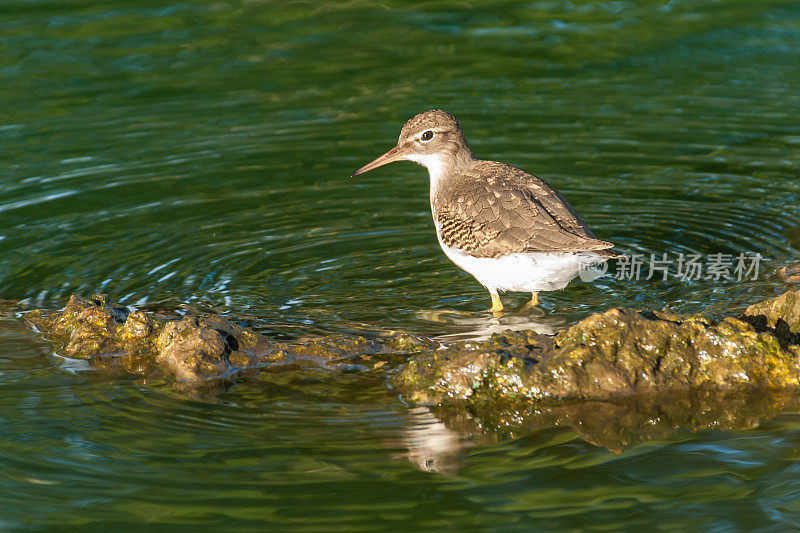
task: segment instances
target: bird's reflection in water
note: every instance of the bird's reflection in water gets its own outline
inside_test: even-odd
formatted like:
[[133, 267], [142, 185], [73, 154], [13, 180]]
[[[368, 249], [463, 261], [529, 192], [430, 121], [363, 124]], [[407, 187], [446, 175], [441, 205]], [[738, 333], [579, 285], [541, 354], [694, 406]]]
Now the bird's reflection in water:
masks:
[[504, 312], [502, 316], [494, 316], [490, 313], [468, 313], [450, 310], [427, 310], [418, 312], [418, 316], [425, 320], [450, 325], [452, 329], [461, 330], [457, 332], [439, 336], [435, 339], [446, 343], [450, 342], [484, 340], [494, 334], [509, 330], [515, 331], [530, 330], [543, 335], [553, 335], [569, 325], [567, 319], [562, 316], [550, 314], [539, 308], [535, 308], [522, 313], [515, 313]]
[[404, 429], [400, 444], [408, 450], [401, 456], [423, 471], [451, 475], [457, 473], [460, 465], [459, 460], [465, 450], [475, 445], [470, 440], [450, 429], [427, 408], [423, 406], [408, 408], [408, 424]]

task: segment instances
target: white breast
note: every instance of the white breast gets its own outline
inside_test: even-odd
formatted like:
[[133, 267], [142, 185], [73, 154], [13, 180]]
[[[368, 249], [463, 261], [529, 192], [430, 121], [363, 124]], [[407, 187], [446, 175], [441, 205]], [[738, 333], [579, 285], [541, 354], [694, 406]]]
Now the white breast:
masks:
[[570, 253], [547, 253], [543, 252], [525, 253], [515, 253], [493, 258], [474, 257], [463, 251], [446, 246], [442, 241], [437, 224], [437, 237], [444, 252], [451, 261], [474, 277], [491, 292], [504, 291], [529, 292], [550, 291], [562, 289], [585, 268], [591, 264], [604, 260], [592, 252]]

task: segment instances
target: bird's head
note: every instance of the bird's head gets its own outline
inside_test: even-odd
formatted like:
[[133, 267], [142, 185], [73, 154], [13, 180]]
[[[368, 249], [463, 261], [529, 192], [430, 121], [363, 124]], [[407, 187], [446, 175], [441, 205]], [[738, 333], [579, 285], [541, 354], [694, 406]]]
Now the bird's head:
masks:
[[416, 115], [406, 122], [401, 131], [397, 146], [355, 171], [350, 177], [353, 177], [394, 161], [406, 160], [418, 163], [428, 168], [432, 176], [437, 175], [447, 166], [455, 166], [474, 159], [472, 153], [456, 118], [449, 113], [439, 110], [431, 110]]

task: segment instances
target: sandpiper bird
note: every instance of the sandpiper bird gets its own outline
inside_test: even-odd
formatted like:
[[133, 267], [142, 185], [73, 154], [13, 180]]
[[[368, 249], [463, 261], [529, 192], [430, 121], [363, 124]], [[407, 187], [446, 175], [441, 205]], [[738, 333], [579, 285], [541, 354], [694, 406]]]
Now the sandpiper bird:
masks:
[[562, 289], [587, 266], [615, 257], [611, 243], [597, 239], [564, 198], [543, 180], [511, 165], [475, 158], [455, 117], [441, 110], [430, 110], [412, 117], [402, 128], [397, 146], [354, 172], [352, 177], [394, 161], [409, 160], [427, 167], [430, 177], [430, 199], [433, 218], [439, 243], [447, 257], [486, 287], [491, 295], [493, 312], [499, 313], [503, 308], [498, 291], [532, 292], [531, 305], [538, 305], [538, 292]]

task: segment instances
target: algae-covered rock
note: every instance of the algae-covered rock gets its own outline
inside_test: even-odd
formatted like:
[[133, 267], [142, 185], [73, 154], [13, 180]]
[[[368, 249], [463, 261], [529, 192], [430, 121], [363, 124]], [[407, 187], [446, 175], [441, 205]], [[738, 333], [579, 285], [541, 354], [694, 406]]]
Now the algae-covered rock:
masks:
[[[615, 309], [595, 314], [551, 337], [528, 331], [505, 331], [485, 341], [461, 342], [442, 348], [436, 340], [395, 332], [373, 337], [345, 334], [299, 340], [291, 343], [275, 341], [228, 318], [215, 315], [174, 319], [126, 308], [99, 294], [87, 299], [73, 296], [61, 312], [32, 312], [26, 317], [50, 339], [62, 356], [86, 359], [94, 366], [116, 366], [140, 376], [155, 371], [185, 382], [226, 377], [241, 369], [271, 366], [303, 359], [315, 361], [338, 361], [367, 354], [416, 353], [391, 381], [409, 400], [430, 405], [452, 398], [469, 402], [598, 399], [679, 389], [743, 390], [761, 387], [776, 388], [797, 386], [800, 374], [798, 364], [799, 347], [780, 331], [782, 323], [789, 332], [798, 332], [798, 290], [747, 309], [746, 322], [732, 317], [715, 323], [701, 316], [681, 316], [663, 312], [644, 313], [628, 309]], [[352, 368], [379, 368], [387, 361], [372, 361]]]
[[[97, 294], [89, 300], [73, 295], [62, 312], [50, 315], [36, 310], [25, 317], [39, 329], [61, 344], [60, 353], [65, 356], [85, 359], [98, 354], [113, 351], [117, 343], [125, 340], [117, 338], [118, 326], [123, 325], [121, 332], [126, 330], [125, 325], [130, 313], [128, 309], [109, 301], [105, 295]], [[135, 317], [131, 322], [137, 322]]]
[[559, 333], [551, 342], [531, 332], [512, 332], [495, 336], [487, 342], [459, 344], [442, 351], [424, 354], [411, 361], [394, 379], [394, 383], [411, 401], [433, 405], [452, 398], [474, 402], [498, 400], [575, 400], [598, 399], [679, 389], [745, 390], [764, 387], [773, 388], [796, 387], [800, 379], [800, 348], [783, 344], [773, 331], [758, 331], [750, 324], [732, 317], [716, 323], [699, 316], [679, 316], [666, 313], [643, 313], [628, 309], [613, 309], [590, 317]]
[[[701, 316], [683, 316], [665, 312], [640, 312], [629, 309], [613, 309], [589, 317], [549, 339], [528, 331], [505, 332], [483, 342], [464, 342], [414, 357], [391, 381], [406, 400], [427, 406], [449, 429], [480, 441], [552, 426], [568, 426], [587, 441], [618, 451], [650, 439], [666, 437], [679, 430], [694, 431], [707, 428], [730, 430], [750, 428], [788, 408], [796, 408], [800, 373], [800, 349], [775, 329], [731, 317], [717, 322]], [[763, 308], [789, 321], [796, 317], [794, 296], [790, 294], [763, 304]]]
[[[202, 379], [226, 377], [239, 369], [265, 364], [273, 345], [267, 339], [251, 330], [243, 328], [224, 318], [216, 316], [202, 318], [188, 317], [167, 323], [162, 329], [155, 342], [157, 350], [155, 361], [168, 369], [170, 374], [182, 381], [196, 381]], [[283, 358], [279, 355], [272, 360]]]
[[300, 359], [320, 362], [370, 354], [408, 353], [438, 347], [435, 341], [394, 331], [374, 338], [356, 335], [332, 335], [289, 343], [276, 342], [253, 330], [225, 317], [215, 315], [168, 318], [137, 310], [132, 311], [108, 299], [106, 295], [94, 295], [90, 300], [73, 295], [63, 310], [55, 312], [35, 311], [25, 314], [25, 318], [47, 337], [61, 356], [87, 360], [94, 367], [146, 376], [161, 374], [185, 382], [224, 378], [240, 370], [286, 364]]
[[219, 315], [168, 317], [120, 306], [101, 294], [88, 299], [73, 296], [61, 312], [28, 312], [24, 316], [50, 340], [59, 354], [87, 360], [91, 366], [143, 376], [167, 376], [194, 388], [199, 383], [224, 382], [224, 378], [248, 368], [250, 378], [298, 370], [305, 359], [332, 369], [385, 373], [403, 399], [426, 406], [449, 427], [479, 439], [541, 427], [568, 426], [589, 441], [617, 451], [647, 439], [664, 437], [679, 429], [695, 430], [710, 427], [733, 429], [748, 428], [792, 405], [800, 380], [799, 290], [750, 307], [742, 317], [714, 321], [704, 317], [616, 308], [589, 317], [551, 337], [531, 331], [504, 331], [482, 341], [464, 341], [443, 346], [435, 340], [392, 331], [377, 335], [338, 334], [280, 343], [234, 320]]
[[89, 300], [73, 295], [63, 311], [49, 314], [37, 310], [25, 316], [55, 344], [57, 352], [63, 356], [89, 360], [95, 366], [107, 368], [117, 366], [136, 374], [147, 374], [155, 370], [182, 381], [194, 381], [228, 376], [237, 369], [264, 364], [270, 360], [272, 345], [264, 336], [220, 316], [198, 317], [187, 317], [180, 320], [167, 320], [142, 311], [132, 311], [111, 301], [104, 295], [95, 295]]

